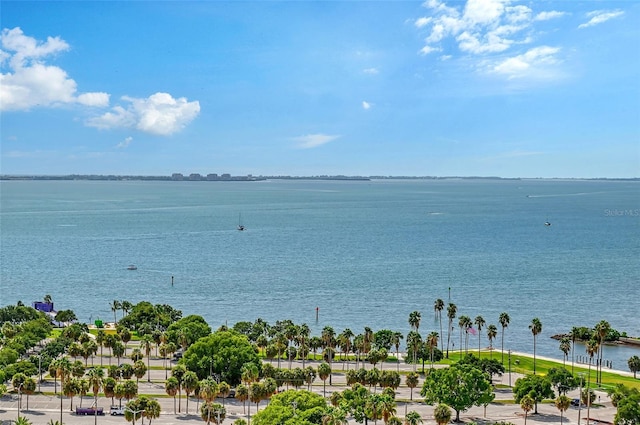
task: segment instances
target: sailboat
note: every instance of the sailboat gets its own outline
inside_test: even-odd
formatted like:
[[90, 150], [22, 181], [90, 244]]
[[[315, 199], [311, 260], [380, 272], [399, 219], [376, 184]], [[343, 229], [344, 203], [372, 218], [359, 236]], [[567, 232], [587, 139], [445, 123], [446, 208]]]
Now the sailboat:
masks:
[[242, 219], [241, 214], [239, 214], [239, 218], [237, 228], [238, 231], [243, 231], [245, 230], [245, 226], [242, 223]]

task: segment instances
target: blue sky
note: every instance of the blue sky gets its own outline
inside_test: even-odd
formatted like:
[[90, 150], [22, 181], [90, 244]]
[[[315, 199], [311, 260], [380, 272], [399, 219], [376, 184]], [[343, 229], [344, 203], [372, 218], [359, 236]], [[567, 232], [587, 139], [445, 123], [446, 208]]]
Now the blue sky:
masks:
[[531, 1], [483, 0], [451, 1], [429, 0], [422, 2], [399, 1], [127, 2], [23, 2], [1, 1], [2, 36], [0, 46], [1, 174], [113, 174], [230, 173], [234, 175], [465, 175], [519, 177], [640, 177], [640, 1]]

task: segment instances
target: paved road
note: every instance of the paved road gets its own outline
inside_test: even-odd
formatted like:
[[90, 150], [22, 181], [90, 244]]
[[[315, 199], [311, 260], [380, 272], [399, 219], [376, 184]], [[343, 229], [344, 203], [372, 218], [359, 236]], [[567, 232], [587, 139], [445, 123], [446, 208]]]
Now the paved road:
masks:
[[[142, 378], [139, 385], [139, 394], [163, 396], [157, 399], [161, 405], [162, 413], [160, 418], [151, 423], [156, 424], [178, 424], [202, 422], [197, 413], [198, 401], [192, 398], [189, 401], [189, 414], [186, 413], [186, 399], [182, 398], [180, 413], [174, 413], [174, 400], [166, 396], [164, 389], [165, 370], [152, 369], [150, 375]], [[33, 395], [29, 397], [28, 406], [24, 395], [21, 415], [29, 418], [36, 425], [46, 425], [51, 420], [60, 420], [60, 397], [54, 395], [54, 382], [48, 379], [40, 386], [45, 395]], [[460, 414], [464, 422], [508, 421], [518, 425], [524, 425], [524, 418], [518, 405], [493, 403], [486, 408], [486, 419], [483, 408], [474, 408]], [[100, 416], [96, 418], [84, 416], [77, 416], [70, 411], [70, 400], [65, 397], [62, 401], [62, 419], [65, 424], [91, 424], [95, 422], [102, 425], [126, 423], [122, 416]], [[402, 418], [406, 411], [417, 410], [427, 424], [435, 424], [432, 407], [420, 402], [419, 395], [420, 383], [413, 393], [413, 402], [398, 401], [397, 415]], [[616, 411], [605, 392], [596, 392], [599, 402], [591, 409], [590, 416], [602, 425], [612, 422]], [[547, 425], [551, 423], [560, 423], [559, 411], [550, 402], [538, 405], [538, 415], [528, 415], [527, 424]], [[18, 398], [16, 394], [9, 394], [0, 399], [0, 422], [15, 420], [18, 414]], [[236, 399], [226, 399], [227, 417], [224, 424], [230, 424], [237, 418], [247, 416], [247, 411]], [[344, 375], [340, 369], [341, 365], [334, 364], [334, 374], [331, 385], [326, 385], [326, 396], [329, 397], [332, 392], [345, 390], [346, 386]], [[576, 425], [578, 421], [578, 409], [571, 406], [564, 416], [564, 423]], [[397, 400], [407, 400], [411, 398], [410, 389], [404, 385], [397, 390]], [[493, 383], [507, 385], [510, 379], [512, 383], [521, 375], [512, 372], [511, 378], [507, 373]], [[496, 400], [512, 399], [513, 395], [509, 389], [497, 389]], [[311, 390], [323, 395], [322, 380], [316, 379]], [[108, 413], [111, 402], [102, 396], [97, 403]], [[85, 397], [82, 402], [83, 407], [93, 404], [93, 397]], [[586, 425], [586, 408], [581, 408], [582, 425]], [[163, 364], [162, 360], [152, 359], [151, 366], [159, 367]], [[413, 366], [402, 364], [400, 370], [409, 371]], [[395, 369], [397, 365], [385, 364], [384, 369]], [[568, 394], [572, 398], [577, 397], [578, 389]], [[73, 406], [79, 405], [79, 397], [74, 397]], [[256, 406], [251, 405], [250, 414], [255, 414]], [[103, 364], [108, 366], [108, 356], [104, 356]], [[260, 409], [265, 408], [267, 401], [260, 403]], [[303, 366], [299, 363], [294, 362], [292, 367]], [[282, 362], [281, 367], [288, 367], [287, 362]], [[352, 419], [348, 424], [357, 424]], [[152, 382], [147, 382], [148, 377]]]

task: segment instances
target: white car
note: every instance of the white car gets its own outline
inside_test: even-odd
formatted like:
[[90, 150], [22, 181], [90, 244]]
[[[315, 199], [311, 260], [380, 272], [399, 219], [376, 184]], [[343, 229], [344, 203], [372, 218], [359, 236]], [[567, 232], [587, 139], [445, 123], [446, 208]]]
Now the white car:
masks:
[[125, 410], [124, 407], [112, 406], [110, 408], [110, 415], [115, 416], [121, 416], [125, 414]]

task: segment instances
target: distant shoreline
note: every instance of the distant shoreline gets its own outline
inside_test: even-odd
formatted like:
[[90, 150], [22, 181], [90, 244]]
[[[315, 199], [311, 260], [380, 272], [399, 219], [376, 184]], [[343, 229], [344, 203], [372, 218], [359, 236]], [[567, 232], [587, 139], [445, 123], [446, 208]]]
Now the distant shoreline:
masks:
[[640, 177], [626, 178], [548, 178], [540, 177], [534, 178], [483, 176], [382, 176], [378, 175], [372, 176], [321, 175], [313, 176], [289, 176], [285, 175], [269, 176], [256, 176], [250, 175], [238, 176], [210, 174], [206, 175], [197, 174], [184, 175], [177, 172], [170, 176], [138, 175], [94, 175], [80, 174], [58, 175], [14, 175], [8, 174], [0, 175], [0, 180], [69, 181], [184, 181], [188, 182], [199, 181], [235, 181], [298, 180], [343, 181], [399, 180], [470, 180], [525, 181], [529, 180], [570, 181], [640, 181]]

